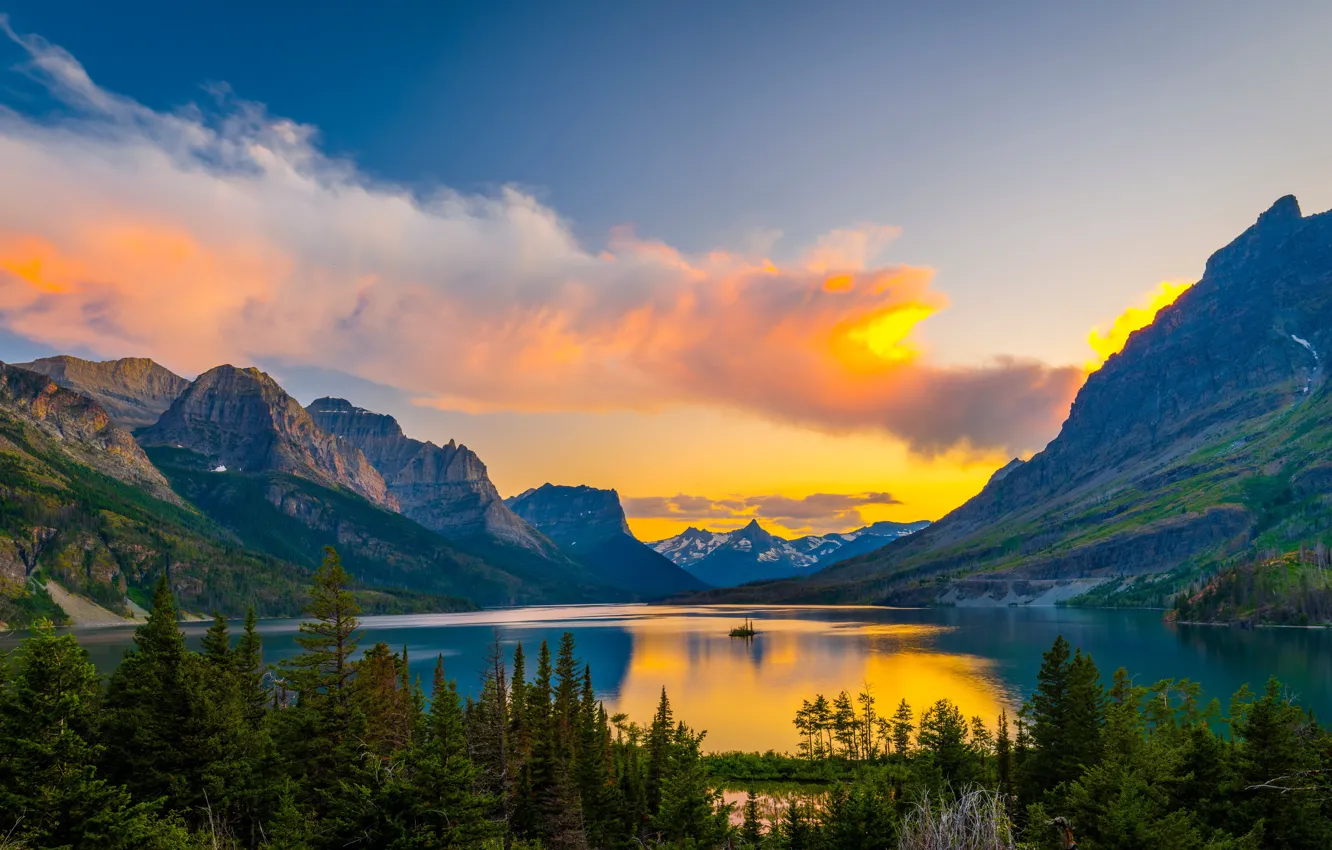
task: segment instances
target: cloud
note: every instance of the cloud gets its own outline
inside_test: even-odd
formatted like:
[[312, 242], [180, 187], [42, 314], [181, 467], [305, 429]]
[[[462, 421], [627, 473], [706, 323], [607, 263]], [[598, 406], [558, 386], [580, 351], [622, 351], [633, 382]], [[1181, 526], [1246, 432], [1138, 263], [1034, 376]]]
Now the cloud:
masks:
[[756, 519], [780, 525], [793, 530], [830, 529], [844, 530], [866, 525], [858, 509], [869, 505], [896, 505], [902, 503], [887, 492], [863, 492], [851, 494], [835, 494], [817, 493], [798, 498], [779, 495], [739, 496], [718, 499], [688, 495], [636, 497], [623, 499], [626, 514], [633, 519], [668, 519], [692, 522], [711, 523], [724, 527], [733, 527]]
[[1101, 366], [1112, 355], [1122, 350], [1132, 332], [1150, 325], [1159, 311], [1172, 303], [1193, 284], [1189, 281], [1163, 281], [1153, 290], [1142, 297], [1139, 304], [1128, 308], [1122, 313], [1105, 330], [1098, 326], [1089, 333], [1088, 342], [1096, 356], [1086, 364], [1087, 372], [1093, 371]]
[[265, 360], [321, 366], [403, 389], [422, 405], [466, 411], [654, 410], [684, 404], [730, 407], [831, 432], [866, 430], [892, 433], [923, 454], [937, 454], [958, 446], [1014, 452], [1039, 447], [1058, 430], [1083, 371], [1004, 357], [974, 368], [934, 366], [915, 339], [915, 327], [947, 304], [930, 286], [932, 269], [878, 262], [897, 229], [867, 224], [831, 232], [782, 267], [753, 252], [719, 250], [694, 256], [622, 229], [595, 248], [579, 244], [566, 220], [530, 195], [509, 187], [487, 196], [440, 190], [426, 196], [371, 181], [351, 164], [322, 154], [315, 129], [268, 113], [218, 87], [216, 104], [162, 113], [96, 86], [72, 55], [35, 37], [20, 36], [3, 29], [29, 56], [24, 70], [64, 104], [53, 116], [34, 117], [0, 109], [0, 327], [56, 347], [83, 347], [107, 356], [148, 354], [183, 372]]

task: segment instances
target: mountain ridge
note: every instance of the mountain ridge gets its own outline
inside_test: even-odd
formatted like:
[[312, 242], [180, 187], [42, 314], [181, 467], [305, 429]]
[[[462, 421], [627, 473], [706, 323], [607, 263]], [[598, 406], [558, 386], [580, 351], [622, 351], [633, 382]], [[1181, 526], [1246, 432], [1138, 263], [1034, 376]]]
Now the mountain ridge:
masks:
[[155, 423], [171, 404], [189, 385], [189, 380], [175, 374], [148, 358], [132, 357], [106, 361], [90, 361], [68, 355], [56, 355], [14, 365], [45, 375], [61, 386], [87, 395], [97, 402], [117, 426], [129, 431]]
[[586, 563], [601, 580], [644, 598], [659, 598], [706, 588], [706, 584], [632, 536], [617, 490], [599, 489], [584, 485], [570, 486], [547, 483], [504, 500], [512, 510], [580, 561]]
[[1283, 196], [1238, 236], [1208, 259], [1203, 277], [1138, 331], [1083, 384], [1058, 435], [1040, 453], [995, 475], [977, 495], [923, 531], [874, 553], [836, 564], [803, 584], [772, 584], [756, 592], [764, 598], [921, 604], [934, 601], [1002, 599], [1018, 584], [1027, 585], [1026, 599], [1055, 584], [1079, 581], [1099, 595], [1142, 591], [1151, 576], [1171, 576], [1162, 586], [1178, 587], [1268, 538], [1276, 528], [1311, 541], [1310, 517], [1323, 516], [1320, 491], [1301, 496], [1292, 489], [1294, 477], [1327, 462], [1326, 427], [1314, 414], [1329, 409], [1320, 352], [1332, 351], [1332, 212], [1303, 217], [1293, 196]]

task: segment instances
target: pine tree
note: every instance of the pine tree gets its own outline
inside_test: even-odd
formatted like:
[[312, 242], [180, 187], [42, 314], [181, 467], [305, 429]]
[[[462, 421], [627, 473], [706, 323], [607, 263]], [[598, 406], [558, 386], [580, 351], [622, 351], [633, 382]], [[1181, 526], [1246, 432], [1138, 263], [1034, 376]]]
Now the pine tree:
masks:
[[661, 804], [662, 786], [669, 768], [670, 751], [673, 733], [673, 715], [665, 688], [663, 687], [658, 707], [653, 719], [647, 739], [648, 760], [645, 791], [646, 790], [647, 813], [655, 815]]
[[164, 799], [168, 809], [180, 812], [196, 823], [203, 822], [209, 795], [216, 799], [228, 794], [217, 782], [218, 764], [235, 762], [234, 738], [231, 734], [236, 694], [231, 677], [201, 656], [188, 651], [177, 625], [177, 613], [165, 574], [157, 582], [149, 619], [135, 631], [136, 651], [128, 653], [110, 678], [100, 734], [106, 745], [101, 768], [109, 779], [126, 785], [139, 800]]
[[912, 710], [906, 700], [902, 699], [893, 716], [892, 725], [893, 748], [896, 753], [903, 756], [909, 755], [911, 748], [911, 738], [914, 728]]
[[128, 791], [96, 775], [100, 747], [96, 742], [97, 707], [100, 694], [100, 677], [85, 651], [72, 635], [57, 636], [49, 620], [36, 623], [30, 636], [4, 661], [0, 692], [0, 810], [7, 818], [0, 825], [0, 843], [21, 847], [92, 847], [128, 850], [139, 847], [165, 848], [181, 838], [178, 830], [156, 819], [157, 802], [133, 803]]
[[297, 694], [296, 706], [278, 713], [280, 745], [291, 761], [300, 765], [311, 798], [307, 801], [322, 815], [336, 807], [333, 798], [341, 784], [363, 774], [360, 742], [366, 721], [354, 706], [352, 684], [356, 670], [353, 660], [363, 635], [359, 630], [359, 605], [348, 587], [350, 579], [333, 547], [325, 547], [323, 563], [314, 575], [306, 612], [312, 618], [301, 623], [296, 640], [303, 653], [285, 660], [281, 666], [285, 680]]
[[433, 678], [431, 706], [425, 722], [425, 738], [415, 747], [412, 757], [412, 846], [439, 848], [471, 847], [502, 828], [485, 817], [495, 801], [474, 791], [479, 772], [468, 756], [462, 709], [455, 683], [445, 678], [442, 654], [437, 660]]
[[999, 792], [1003, 794], [1010, 794], [1012, 790], [1013, 774], [1013, 746], [1010, 738], [1008, 718], [1005, 709], [1001, 709], [997, 723], [997, 731], [995, 741], [996, 770]]
[[722, 805], [721, 793], [715, 789], [701, 758], [702, 734], [695, 734], [681, 722], [672, 734], [668, 770], [663, 777], [660, 806], [651, 823], [670, 841], [700, 847], [714, 847], [720, 844], [729, 830], [730, 807]]
[[743, 818], [740, 835], [741, 844], [746, 847], [753, 848], [759, 848], [763, 845], [762, 827], [757, 798], [752, 788], [747, 791], [746, 801], [743, 808]]
[[232, 651], [229, 629], [226, 619], [219, 613], [215, 613], [212, 622], [203, 639], [202, 645], [205, 658], [214, 665], [214, 670], [227, 670], [233, 666]]
[[250, 606], [247, 611], [244, 629], [233, 654], [233, 661], [236, 672], [239, 677], [248, 720], [253, 728], [257, 728], [261, 725], [270, 701], [270, 696], [264, 686], [264, 667], [262, 657], [262, 643], [257, 631], [257, 621], [254, 607]]

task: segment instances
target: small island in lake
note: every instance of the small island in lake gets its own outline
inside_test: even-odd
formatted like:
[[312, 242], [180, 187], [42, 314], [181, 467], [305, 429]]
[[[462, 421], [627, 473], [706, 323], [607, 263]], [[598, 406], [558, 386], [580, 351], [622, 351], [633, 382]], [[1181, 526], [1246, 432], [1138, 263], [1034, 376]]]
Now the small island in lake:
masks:
[[757, 630], [753, 627], [752, 620], [746, 618], [744, 625], [730, 629], [729, 636], [733, 638], [752, 638], [758, 634]]

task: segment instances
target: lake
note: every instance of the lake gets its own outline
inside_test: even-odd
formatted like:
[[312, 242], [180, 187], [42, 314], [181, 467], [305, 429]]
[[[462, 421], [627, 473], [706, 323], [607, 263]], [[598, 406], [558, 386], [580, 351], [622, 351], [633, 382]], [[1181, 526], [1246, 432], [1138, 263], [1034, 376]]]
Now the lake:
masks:
[[[881, 713], [889, 713], [902, 697], [918, 712], [938, 698], [950, 697], [968, 717], [980, 714], [991, 728], [1001, 706], [1012, 711], [1034, 685], [1040, 657], [1059, 633], [1093, 655], [1107, 683], [1114, 669], [1124, 665], [1142, 685], [1164, 678], [1190, 678], [1226, 705], [1231, 694], [1247, 681], [1256, 691], [1274, 673], [1320, 718], [1332, 711], [1332, 629], [1241, 629], [1163, 624], [1160, 612], [1025, 607], [992, 609], [934, 608], [586, 605], [493, 610], [472, 613], [365, 618], [366, 646], [381, 639], [397, 650], [407, 646], [413, 672], [428, 684], [438, 653], [464, 693], [475, 693], [488, 648], [497, 633], [506, 653], [522, 641], [533, 673], [537, 645], [545, 638], [554, 647], [563, 631], [575, 634], [580, 659], [592, 667], [595, 688], [610, 712], [623, 711], [642, 724], [649, 722], [663, 686], [668, 690], [677, 718], [707, 732], [706, 750], [794, 750], [798, 739], [791, 721], [802, 699], [871, 687]], [[131, 643], [132, 627], [77, 630], [100, 670], [110, 671]], [[261, 621], [267, 662], [293, 654], [298, 620]], [[729, 638], [727, 632], [748, 615], [761, 633], [750, 641]], [[185, 623], [182, 627], [197, 648], [207, 623]]]

